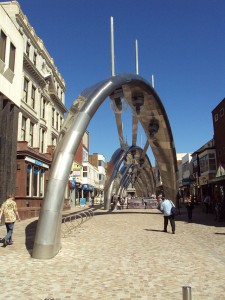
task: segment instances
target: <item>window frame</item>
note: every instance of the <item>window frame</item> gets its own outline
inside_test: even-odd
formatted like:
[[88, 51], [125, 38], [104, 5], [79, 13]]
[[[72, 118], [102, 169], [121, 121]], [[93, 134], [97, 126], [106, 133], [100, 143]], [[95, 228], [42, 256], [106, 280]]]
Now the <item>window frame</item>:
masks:
[[0, 58], [5, 64], [6, 56], [6, 50], [7, 40], [7, 36], [2, 29], [1, 31], [0, 29]]
[[36, 88], [32, 83], [31, 94], [31, 106], [34, 110], [35, 108], [35, 98], [36, 92]]
[[23, 97], [23, 101], [24, 99], [27, 104], [28, 100], [28, 93], [29, 85], [29, 81], [25, 76], [24, 79], [24, 85], [23, 92], [24, 96]]
[[15, 69], [15, 64], [16, 52], [16, 48], [12, 42], [10, 42], [10, 47], [9, 62], [9, 68], [13, 73]]
[[26, 141], [26, 125], [27, 119], [23, 116], [22, 115], [21, 130], [21, 139], [22, 141]]

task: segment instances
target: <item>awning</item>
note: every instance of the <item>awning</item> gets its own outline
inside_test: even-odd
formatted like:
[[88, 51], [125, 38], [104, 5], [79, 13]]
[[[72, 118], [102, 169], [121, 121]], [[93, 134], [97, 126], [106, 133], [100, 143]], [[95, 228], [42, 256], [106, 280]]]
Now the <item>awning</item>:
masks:
[[83, 184], [82, 186], [82, 190], [87, 191], [94, 191], [94, 187], [90, 185], [86, 184]]

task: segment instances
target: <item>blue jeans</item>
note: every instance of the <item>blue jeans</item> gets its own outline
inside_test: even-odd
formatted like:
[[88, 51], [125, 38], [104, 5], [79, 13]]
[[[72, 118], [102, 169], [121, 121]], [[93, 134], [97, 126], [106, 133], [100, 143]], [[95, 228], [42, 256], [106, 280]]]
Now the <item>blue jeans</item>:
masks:
[[5, 240], [10, 243], [12, 243], [12, 237], [14, 226], [14, 222], [12, 223], [5, 223], [7, 231], [7, 235], [5, 236]]

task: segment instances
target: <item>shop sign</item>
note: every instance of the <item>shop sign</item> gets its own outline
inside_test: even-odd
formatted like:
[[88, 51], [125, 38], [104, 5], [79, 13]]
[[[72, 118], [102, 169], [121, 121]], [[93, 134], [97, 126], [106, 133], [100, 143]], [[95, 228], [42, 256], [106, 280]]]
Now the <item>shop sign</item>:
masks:
[[87, 184], [83, 184], [82, 187], [83, 190], [89, 191], [93, 191], [95, 189], [93, 187]]
[[82, 166], [74, 163], [72, 167], [72, 170], [75, 171], [80, 171], [82, 168]]
[[28, 161], [34, 164], [38, 165], [47, 169], [49, 169], [49, 166], [46, 164], [38, 160], [30, 158], [31, 157], [25, 157], [25, 161]]
[[204, 185], [208, 184], [208, 176], [203, 176], [199, 177], [199, 185]]
[[78, 177], [80, 177], [81, 173], [80, 170], [74, 170], [73, 172], [73, 176]]

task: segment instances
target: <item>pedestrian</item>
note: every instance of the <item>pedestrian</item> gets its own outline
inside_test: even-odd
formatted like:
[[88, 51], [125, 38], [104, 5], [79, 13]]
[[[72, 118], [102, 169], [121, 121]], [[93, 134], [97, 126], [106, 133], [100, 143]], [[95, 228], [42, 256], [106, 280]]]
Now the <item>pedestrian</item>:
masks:
[[160, 206], [160, 210], [163, 212], [164, 216], [164, 228], [163, 232], [167, 232], [168, 221], [170, 221], [172, 232], [174, 235], [175, 233], [175, 216], [171, 213], [171, 209], [174, 205], [171, 200], [167, 199], [165, 199], [165, 196], [161, 196], [162, 202]]
[[192, 213], [194, 206], [194, 200], [192, 195], [188, 195], [190, 196], [186, 198], [185, 201], [186, 206], [188, 215], [188, 220], [191, 221], [192, 221]]
[[206, 195], [204, 199], [204, 203], [206, 211], [206, 215], [207, 214], [209, 213], [210, 201], [211, 203], [210, 195]]
[[17, 216], [18, 220], [19, 221], [20, 221], [20, 217], [19, 216], [16, 202], [14, 200], [14, 195], [12, 194], [10, 194], [8, 199], [2, 204], [0, 211], [0, 223], [2, 215], [4, 215], [5, 222], [7, 233], [5, 237], [3, 239], [3, 247], [5, 247], [8, 245], [12, 245], [13, 243], [12, 237], [14, 226], [16, 219]]

